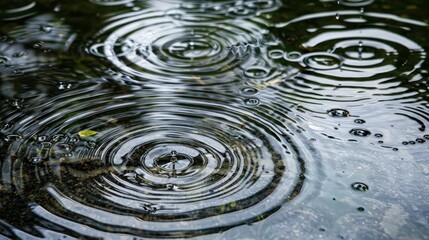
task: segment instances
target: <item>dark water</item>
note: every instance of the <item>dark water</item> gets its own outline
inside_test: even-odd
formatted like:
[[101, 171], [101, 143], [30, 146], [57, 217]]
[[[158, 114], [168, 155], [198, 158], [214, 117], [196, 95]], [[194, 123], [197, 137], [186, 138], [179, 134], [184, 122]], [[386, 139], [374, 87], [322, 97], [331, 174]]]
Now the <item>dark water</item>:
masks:
[[401, 1], [359, 0], [282, 1], [278, 0], [210, 1], [185, 0], [135, 1], [131, 0], [43, 1], [20, 0], [0, 2], [0, 237], [14, 239], [98, 239], [185, 238], [214, 239], [429, 239], [429, 125], [428, 5], [426, 0]]

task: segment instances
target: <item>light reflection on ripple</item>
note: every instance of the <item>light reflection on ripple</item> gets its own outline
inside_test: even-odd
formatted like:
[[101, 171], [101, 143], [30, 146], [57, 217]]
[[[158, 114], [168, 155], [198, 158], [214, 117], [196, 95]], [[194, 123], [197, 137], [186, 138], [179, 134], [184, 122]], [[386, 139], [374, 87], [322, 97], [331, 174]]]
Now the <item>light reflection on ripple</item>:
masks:
[[[266, 45], [272, 44], [273, 39], [269, 36], [268, 32], [263, 30], [265, 23], [261, 20], [255, 20], [225, 19], [221, 16], [205, 14], [183, 12], [174, 10], [166, 13], [154, 11], [142, 11], [113, 17], [108, 22], [94, 37], [87, 46], [86, 51], [94, 56], [98, 57], [100, 61], [104, 61], [106, 66], [113, 65], [115, 70], [146, 81], [155, 81], [167, 83], [179, 83], [195, 85], [217, 84], [237, 81], [241, 72], [253, 67], [266, 66], [272, 67], [265, 58]], [[268, 69], [269, 73], [265, 76], [271, 75], [272, 70]]]
[[[193, 91], [191, 95], [184, 92], [138, 92], [120, 93], [101, 85], [82, 84], [81, 88], [74, 88], [47, 101], [39, 101], [28, 107], [24, 114], [16, 112], [3, 119], [7, 122], [13, 122], [17, 124], [2, 130], [1, 152], [8, 156], [3, 163], [3, 170], [9, 166], [20, 171], [2, 172], [2, 178], [19, 192], [26, 193], [38, 218], [68, 218], [76, 224], [83, 224], [119, 233], [129, 233], [145, 236], [177, 237], [186, 232], [187, 236], [205, 234], [260, 220], [277, 210], [286, 202], [298, 195], [304, 180], [305, 165], [311, 158], [298, 138], [294, 137], [295, 124], [286, 114], [269, 110], [269, 104], [260, 109], [247, 107], [233, 96]], [[78, 137], [78, 132], [86, 129], [97, 131], [95, 135], [87, 137]], [[69, 228], [59, 220], [52, 224], [62, 228]], [[28, 187], [37, 185], [34, 194]], [[49, 200], [39, 201], [42, 197]]]

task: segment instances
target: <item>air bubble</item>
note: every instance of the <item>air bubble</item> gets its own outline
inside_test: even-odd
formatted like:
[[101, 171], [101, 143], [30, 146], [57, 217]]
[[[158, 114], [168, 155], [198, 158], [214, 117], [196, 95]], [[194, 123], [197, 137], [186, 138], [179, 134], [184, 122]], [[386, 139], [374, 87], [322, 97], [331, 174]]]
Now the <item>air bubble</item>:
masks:
[[357, 210], [361, 212], [365, 211], [366, 210], [362, 207], [358, 207]]
[[421, 144], [427, 142], [425, 140], [421, 138], [418, 138], [417, 137], [416, 142]]
[[364, 192], [369, 190], [369, 188], [367, 184], [360, 182], [356, 182], [351, 185], [351, 186], [354, 190], [359, 191], [360, 191]]
[[331, 116], [336, 117], [348, 117], [350, 115], [349, 111], [345, 110], [346, 109], [342, 109], [336, 108], [338, 109], [332, 109], [328, 110], [328, 114]]
[[49, 25], [41, 25], [40, 27], [40, 31], [42, 31], [46, 33], [48, 33], [52, 32], [53, 28], [53, 26]]
[[366, 123], [366, 121], [362, 119], [355, 119], [354, 122], [358, 124], [362, 124]]
[[424, 135], [424, 138], [429, 140], [429, 135]]
[[260, 100], [256, 98], [248, 98], [250, 99], [245, 99], [244, 101], [245, 105], [250, 106], [256, 106], [260, 104]]
[[23, 51], [19, 52], [16, 52], [12, 54], [12, 57], [15, 58], [20, 58], [25, 56], [29, 54], [28, 53]]
[[5, 64], [10, 60], [5, 56], [0, 55], [0, 65]]
[[377, 133], [373, 135], [377, 138], [381, 138], [384, 136], [382, 134], [378, 133]]
[[246, 87], [241, 89], [240, 88], [240, 93], [243, 95], [247, 96], [256, 95], [259, 91], [260, 90], [250, 87]]
[[270, 57], [268, 58], [275, 59], [279, 59], [283, 58], [285, 53], [282, 50], [277, 49], [269, 51], [268, 56]]
[[349, 133], [353, 135], [362, 137], [366, 137], [372, 134], [371, 133], [370, 131], [365, 129], [360, 129], [356, 128], [351, 130], [350, 131]]

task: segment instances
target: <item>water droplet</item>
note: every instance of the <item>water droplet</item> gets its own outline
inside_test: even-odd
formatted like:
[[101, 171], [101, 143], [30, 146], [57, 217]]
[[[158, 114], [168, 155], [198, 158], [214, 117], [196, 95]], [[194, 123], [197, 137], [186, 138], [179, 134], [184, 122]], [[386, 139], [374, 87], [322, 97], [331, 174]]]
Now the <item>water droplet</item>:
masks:
[[258, 89], [257, 89], [250, 87], [246, 87], [241, 89], [240, 88], [240, 92], [243, 96], [244, 95], [248, 96], [255, 95], [259, 92]]
[[71, 83], [66, 83], [60, 82], [58, 85], [58, 89], [60, 90], [64, 90], [69, 89], [73, 86], [72, 85]]
[[426, 142], [424, 139], [418, 138], [417, 137], [416, 142], [421, 144]]
[[268, 56], [270, 57], [268, 58], [275, 59], [280, 59], [284, 57], [284, 52], [282, 50], [277, 49], [269, 51]]
[[373, 135], [377, 138], [381, 138], [384, 136], [382, 134], [378, 133], [377, 133]]
[[0, 55], [0, 66], [1, 64], [5, 64], [10, 60], [5, 56], [4, 56]]
[[358, 207], [357, 210], [362, 212], [366, 210], [362, 207]]
[[16, 75], [21, 75], [25, 73], [21, 70], [17, 69], [16, 69], [11, 72]]
[[250, 106], [256, 106], [260, 104], [260, 103], [259, 99], [255, 98], [249, 98], [244, 100], [245, 105]]
[[354, 190], [359, 191], [368, 191], [369, 189], [368, 185], [364, 183], [360, 182], [356, 182], [351, 185], [351, 186]]
[[30, 159], [30, 162], [33, 164], [38, 164], [44, 161], [42, 159], [41, 157], [34, 157]]
[[178, 156], [177, 155], [177, 151], [173, 150], [174, 151], [170, 151], [172, 152], [170, 153], [172, 157]]
[[291, 51], [293, 52], [289, 52], [286, 56], [286, 59], [289, 60], [295, 60], [300, 59], [302, 55], [300, 54], [302, 53], [295, 51]]
[[396, 148], [392, 148], [393, 151], [398, 151], [400, 149]]
[[321, 52], [319, 53], [315, 53], [305, 54], [305, 59], [304, 57], [303, 63], [308, 67], [315, 70], [333, 70], [341, 68], [343, 61], [343, 60], [340, 56], [330, 53]]
[[4, 139], [4, 141], [9, 142], [17, 141], [22, 139], [22, 136], [21, 135], [11, 134], [9, 135], [7, 135]]
[[53, 26], [49, 25], [41, 25], [40, 27], [40, 31], [47, 32], [45, 33], [49, 33], [53, 30]]
[[25, 56], [29, 54], [28, 53], [23, 51], [19, 52], [16, 52], [12, 54], [12, 57], [15, 58], [20, 58]]
[[429, 135], [424, 135], [424, 138], [429, 140]]
[[408, 142], [407, 141], [403, 141], [402, 144], [404, 145], [408, 145]]
[[166, 189], [169, 190], [173, 190], [174, 189], [174, 185], [170, 183], [166, 184]]
[[96, 147], [96, 143], [91, 141], [88, 141], [87, 143], [87, 147], [91, 149], [95, 148]]
[[46, 141], [47, 138], [49, 138], [45, 135], [41, 135], [43, 136], [40, 136], [36, 139], [40, 142]]
[[33, 48], [37, 49], [41, 49], [44, 45], [44, 42], [40, 41], [41, 42], [38, 42], [34, 44], [33, 43]]
[[411, 145], [415, 145], [417, 143], [413, 141], [411, 141], [407, 142]]
[[336, 13], [335, 17], [338, 21], [340, 18], [340, 14], [338, 13]]
[[253, 66], [248, 68], [247, 68], [244, 73], [247, 77], [252, 78], [264, 78], [268, 76], [270, 72], [270, 69], [264, 67], [258, 66]]
[[362, 124], [366, 123], [366, 121], [362, 119], [355, 119], [354, 122], [358, 124]]
[[365, 129], [360, 129], [356, 128], [351, 130], [350, 131], [349, 133], [353, 135], [362, 137], [366, 137], [372, 134], [371, 133], [370, 131]]
[[342, 109], [336, 108], [338, 109], [332, 109], [328, 110], [328, 114], [331, 116], [336, 117], [348, 117], [350, 115], [349, 111], [345, 110], [346, 109]]

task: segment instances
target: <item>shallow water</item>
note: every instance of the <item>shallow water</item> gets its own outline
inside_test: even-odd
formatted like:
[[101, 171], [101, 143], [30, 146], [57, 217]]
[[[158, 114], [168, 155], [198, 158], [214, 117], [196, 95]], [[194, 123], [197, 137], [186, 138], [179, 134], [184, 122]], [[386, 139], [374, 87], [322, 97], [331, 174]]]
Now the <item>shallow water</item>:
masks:
[[0, 2], [0, 236], [13, 239], [181, 238], [222, 239], [429, 239], [429, 161], [429, 125], [428, 6], [424, 0], [390, 2], [381, 0], [301, 1], [257, 0], [231, 1], [164, 0], [156, 1], [119, 0], [43, 1], [21, 0]]

